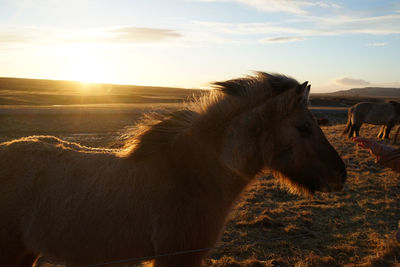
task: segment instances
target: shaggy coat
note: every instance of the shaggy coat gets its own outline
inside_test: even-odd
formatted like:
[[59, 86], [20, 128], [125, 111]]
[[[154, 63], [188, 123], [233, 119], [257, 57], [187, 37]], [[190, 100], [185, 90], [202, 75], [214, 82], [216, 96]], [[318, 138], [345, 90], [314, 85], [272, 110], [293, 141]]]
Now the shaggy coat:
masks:
[[152, 257], [154, 266], [200, 266], [207, 249], [212, 247], [219, 238], [231, 207], [248, 183], [264, 168], [272, 169], [291, 190], [311, 194], [316, 190], [327, 191], [340, 190], [346, 177], [345, 167], [340, 157], [326, 139], [306, 106], [310, 86], [284, 76], [259, 73], [256, 76], [216, 83], [217, 89], [179, 111], [164, 115], [153, 116], [142, 122], [126, 141], [125, 147], [115, 150], [86, 147], [50, 136], [33, 136], [0, 143], [0, 266], [30, 266], [39, 254], [70, 266], [81, 266], [128, 259]]
[[343, 130], [343, 135], [348, 133], [348, 138], [355, 136], [359, 136], [359, 131], [361, 126], [364, 122], [370, 124], [378, 125], [382, 125], [377, 137], [384, 139], [389, 139], [389, 134], [391, 130], [395, 124], [399, 123], [400, 117], [400, 103], [393, 101], [388, 102], [390, 103], [380, 103], [362, 102], [355, 105], [349, 108], [348, 113], [348, 119], [346, 127], [344, 131]]

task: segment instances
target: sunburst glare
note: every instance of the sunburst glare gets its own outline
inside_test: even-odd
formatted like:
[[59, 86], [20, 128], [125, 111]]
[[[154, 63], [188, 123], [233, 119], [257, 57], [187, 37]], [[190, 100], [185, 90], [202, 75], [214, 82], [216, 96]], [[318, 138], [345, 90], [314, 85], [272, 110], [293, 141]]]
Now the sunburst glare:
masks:
[[85, 82], [113, 82], [112, 76], [110, 72], [109, 65], [106, 60], [106, 59], [102, 57], [100, 51], [91, 49], [89, 46], [79, 45], [68, 47], [65, 53], [67, 63], [65, 73], [65, 79], [70, 80], [75, 80]]

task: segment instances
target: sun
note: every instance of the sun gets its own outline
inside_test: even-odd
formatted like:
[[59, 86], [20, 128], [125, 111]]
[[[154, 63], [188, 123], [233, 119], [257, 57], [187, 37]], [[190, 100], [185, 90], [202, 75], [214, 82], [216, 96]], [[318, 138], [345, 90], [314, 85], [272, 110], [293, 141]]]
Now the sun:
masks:
[[111, 81], [112, 79], [108, 62], [102, 56], [101, 52], [86, 46], [74, 46], [69, 48], [65, 52], [67, 62], [65, 71], [63, 76], [68, 80], [74, 80], [78, 81], [87, 82], [106, 83]]
[[102, 62], [98, 62], [91, 60], [82, 60], [78, 63], [71, 67], [71, 68], [68, 75], [68, 80], [75, 80], [85, 82], [105, 82], [109, 81], [108, 76], [107, 68]]

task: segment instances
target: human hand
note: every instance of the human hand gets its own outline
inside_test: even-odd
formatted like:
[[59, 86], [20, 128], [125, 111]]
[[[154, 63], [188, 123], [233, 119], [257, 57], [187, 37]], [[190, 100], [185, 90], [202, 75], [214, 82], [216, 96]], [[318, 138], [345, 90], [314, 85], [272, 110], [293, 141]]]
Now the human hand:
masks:
[[398, 243], [399, 242], [400, 244], [400, 220], [398, 224], [398, 229], [396, 233], [396, 238]]
[[378, 158], [381, 155], [382, 151], [382, 145], [378, 143], [377, 142], [366, 138], [358, 137], [352, 137], [351, 140], [355, 142], [357, 142], [357, 146], [369, 150], [370, 154]]

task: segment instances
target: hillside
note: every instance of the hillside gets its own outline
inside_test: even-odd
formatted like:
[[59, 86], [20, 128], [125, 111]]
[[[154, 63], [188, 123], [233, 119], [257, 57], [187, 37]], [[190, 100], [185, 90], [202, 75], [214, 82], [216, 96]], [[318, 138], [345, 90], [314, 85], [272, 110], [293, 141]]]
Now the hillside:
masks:
[[179, 88], [142, 86], [107, 84], [93, 83], [86, 83], [75, 81], [44, 80], [38, 79], [4, 78], [0, 78], [0, 105], [61, 105], [84, 104], [111, 104], [122, 103], [126, 104], [131, 103], [173, 103], [180, 102], [200, 92], [199, 90], [192, 90]]
[[367, 87], [363, 88], [356, 88], [329, 93], [329, 95], [351, 96], [370, 97], [400, 97], [400, 88], [396, 88], [376, 87]]
[[360, 102], [371, 102], [380, 103], [390, 101], [400, 101], [400, 88], [369, 87], [363, 88], [356, 88], [345, 90], [338, 91], [330, 93], [319, 93], [310, 95], [310, 102], [311, 106], [347, 107], [348, 107]]

